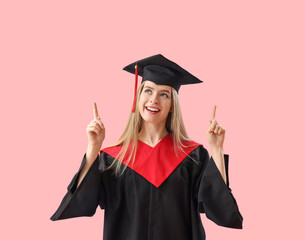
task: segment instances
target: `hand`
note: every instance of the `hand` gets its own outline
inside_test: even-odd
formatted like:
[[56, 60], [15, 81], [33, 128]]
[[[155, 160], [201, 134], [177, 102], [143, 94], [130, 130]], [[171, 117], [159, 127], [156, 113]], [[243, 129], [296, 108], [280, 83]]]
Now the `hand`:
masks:
[[213, 108], [209, 126], [207, 133], [207, 135], [208, 141], [211, 147], [211, 149], [218, 149], [223, 148], [223, 146], [225, 135], [225, 129], [221, 126], [219, 125], [215, 119], [216, 111], [216, 104]]
[[93, 108], [94, 119], [89, 123], [86, 129], [89, 143], [90, 146], [94, 146], [98, 148], [98, 150], [101, 146], [105, 138], [105, 129], [104, 125], [99, 117], [96, 103], [94, 103]]

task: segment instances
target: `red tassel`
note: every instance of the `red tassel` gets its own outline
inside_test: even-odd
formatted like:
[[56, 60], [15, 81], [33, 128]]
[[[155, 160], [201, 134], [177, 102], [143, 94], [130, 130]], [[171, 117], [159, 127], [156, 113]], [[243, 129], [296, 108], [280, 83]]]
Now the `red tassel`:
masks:
[[138, 78], [138, 70], [137, 63], [136, 61], [135, 70], [135, 81], [134, 96], [134, 100], [133, 104], [132, 113], [136, 112], [135, 111], [136, 97], [137, 92]]

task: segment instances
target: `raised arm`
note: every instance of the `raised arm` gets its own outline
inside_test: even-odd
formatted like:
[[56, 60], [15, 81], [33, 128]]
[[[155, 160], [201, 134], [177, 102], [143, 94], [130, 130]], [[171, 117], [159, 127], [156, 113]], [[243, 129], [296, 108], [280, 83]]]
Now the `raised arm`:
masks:
[[105, 128], [99, 116], [97, 106], [95, 102], [94, 101], [93, 108], [93, 112], [94, 118], [88, 125], [86, 129], [87, 134], [88, 138], [88, 145], [86, 155], [86, 161], [80, 173], [77, 186], [78, 187], [86, 174], [97, 157], [101, 148], [103, 142], [105, 138]]
[[103, 206], [104, 196], [103, 188], [101, 184], [101, 173], [99, 169], [100, 158], [99, 153], [102, 143], [105, 137], [105, 128], [98, 115], [96, 104], [94, 102], [94, 118], [87, 127], [87, 131], [89, 143], [88, 144], [87, 152], [84, 156], [80, 167], [78, 171], [74, 176], [68, 187], [68, 190], [57, 210], [51, 217], [53, 221], [83, 216], [92, 216], [95, 214], [97, 206], [101, 203]]
[[225, 183], [227, 182], [226, 175], [223, 147], [225, 135], [225, 129], [221, 126], [218, 123], [215, 118], [216, 112], [216, 105], [214, 105], [207, 133], [208, 142], [209, 142], [211, 150], [211, 154], [220, 173]]

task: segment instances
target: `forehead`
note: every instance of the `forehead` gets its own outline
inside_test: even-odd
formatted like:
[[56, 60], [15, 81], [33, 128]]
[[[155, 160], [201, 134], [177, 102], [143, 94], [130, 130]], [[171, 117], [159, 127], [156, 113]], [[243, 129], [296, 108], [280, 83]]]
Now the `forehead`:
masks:
[[144, 83], [144, 87], [147, 87], [158, 90], [159, 91], [167, 91], [171, 92], [172, 87], [165, 85], [158, 85], [151, 81], [147, 80]]

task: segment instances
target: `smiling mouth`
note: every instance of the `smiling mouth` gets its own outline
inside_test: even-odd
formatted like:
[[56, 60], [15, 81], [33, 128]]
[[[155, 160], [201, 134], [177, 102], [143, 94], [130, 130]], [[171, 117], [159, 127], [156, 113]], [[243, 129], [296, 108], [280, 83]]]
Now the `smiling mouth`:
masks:
[[147, 107], [146, 108], [147, 110], [151, 112], [159, 112], [160, 110], [155, 108]]

